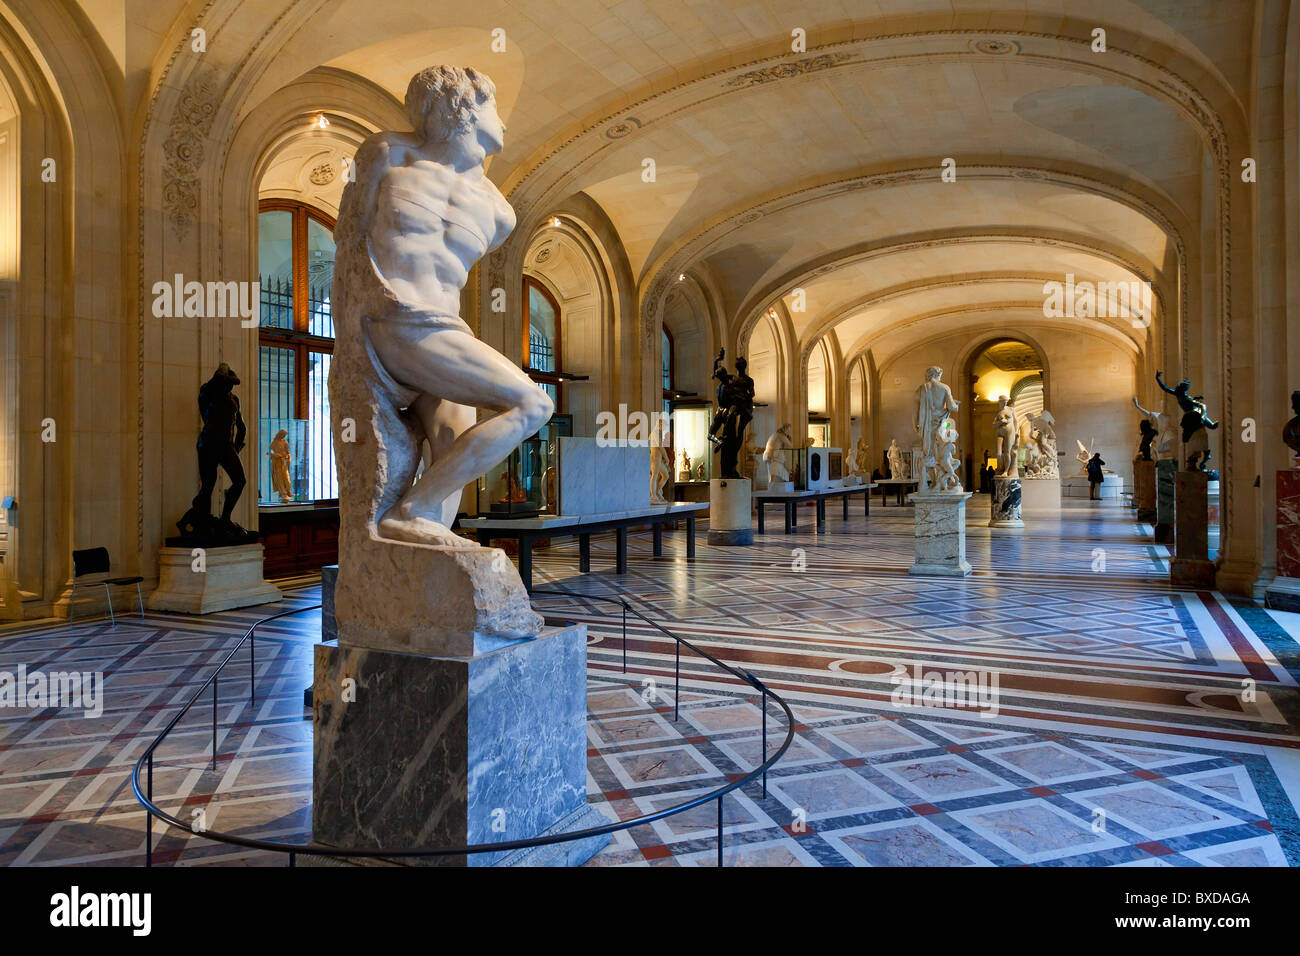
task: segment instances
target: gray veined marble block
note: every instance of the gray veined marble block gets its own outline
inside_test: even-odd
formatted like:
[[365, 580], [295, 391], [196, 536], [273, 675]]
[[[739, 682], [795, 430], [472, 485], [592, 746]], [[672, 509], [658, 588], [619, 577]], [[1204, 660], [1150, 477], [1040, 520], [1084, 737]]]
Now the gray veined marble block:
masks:
[[[313, 830], [316, 842], [342, 847], [416, 848], [499, 842], [603, 825], [607, 820], [586, 803], [586, 625], [546, 629], [536, 639], [504, 642], [499, 649], [469, 657], [437, 657], [325, 643], [317, 646], [315, 656]], [[574, 865], [586, 861], [610, 840], [606, 835], [528, 851], [388, 860], [399, 865]], [[355, 681], [355, 700], [345, 700], [345, 679]]]
[[915, 575], [964, 576], [972, 573], [972, 568], [965, 558], [965, 514], [966, 502], [972, 495], [967, 492], [938, 492], [928, 491], [911, 495], [915, 508], [915, 561], [908, 573]]

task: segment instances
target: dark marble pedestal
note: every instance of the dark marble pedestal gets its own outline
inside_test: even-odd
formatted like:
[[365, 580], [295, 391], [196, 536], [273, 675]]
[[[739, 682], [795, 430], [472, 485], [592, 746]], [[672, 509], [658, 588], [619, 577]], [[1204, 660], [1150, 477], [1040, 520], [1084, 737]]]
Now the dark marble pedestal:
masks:
[[994, 476], [993, 482], [989, 528], [1024, 529], [1024, 524], [1022, 517], [1022, 487], [1020, 478]]
[[1157, 543], [1168, 544], [1174, 543], [1176, 514], [1175, 505], [1175, 478], [1177, 474], [1177, 461], [1171, 459], [1155, 462], [1156, 486], [1156, 523], [1154, 529], [1154, 538]]
[[1157, 516], [1156, 485], [1156, 461], [1137, 459], [1134, 463], [1135, 487], [1134, 499], [1138, 520], [1147, 523], [1155, 523]]
[[1215, 585], [1216, 569], [1208, 554], [1208, 529], [1209, 519], [1208, 496], [1208, 475], [1204, 472], [1184, 471], [1176, 472], [1176, 535], [1175, 554], [1171, 562], [1171, 583], [1176, 586], [1211, 590]]
[[[316, 842], [339, 847], [417, 848], [502, 842], [601, 826], [609, 822], [586, 802], [586, 626], [547, 628], [534, 640], [501, 639], [499, 647], [468, 657], [441, 657], [323, 643], [315, 651], [313, 831]], [[337, 863], [448, 866], [531, 865], [580, 865], [610, 841], [604, 835], [530, 850], [443, 857], [350, 860], [330, 857]]]

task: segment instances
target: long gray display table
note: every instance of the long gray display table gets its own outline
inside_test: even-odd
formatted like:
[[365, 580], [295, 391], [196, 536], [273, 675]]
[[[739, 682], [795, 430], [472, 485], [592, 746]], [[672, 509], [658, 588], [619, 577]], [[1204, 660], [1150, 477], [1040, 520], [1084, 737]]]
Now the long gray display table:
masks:
[[616, 534], [616, 574], [625, 574], [627, 570], [627, 535], [629, 526], [650, 524], [652, 528], [654, 557], [662, 556], [662, 536], [664, 523], [685, 519], [686, 525], [686, 559], [693, 562], [695, 556], [695, 525], [697, 513], [708, 509], [708, 502], [676, 502], [629, 511], [581, 515], [545, 515], [532, 518], [473, 518], [460, 520], [460, 527], [475, 532], [480, 544], [488, 545], [492, 539], [509, 538], [518, 541], [518, 570], [525, 587], [532, 590], [532, 546], [535, 539], [577, 536], [579, 541], [580, 572], [590, 572], [590, 534], [611, 530]]
[[816, 523], [819, 530], [825, 527], [826, 513], [825, 503], [828, 498], [841, 498], [843, 507], [843, 518], [848, 520], [849, 496], [860, 493], [864, 495], [865, 515], [870, 515], [870, 493], [876, 484], [859, 485], [825, 489], [787, 492], [781, 491], [762, 490], [754, 492], [753, 497], [758, 519], [758, 534], [765, 534], [764, 506], [768, 503], [783, 503], [785, 513], [785, 534], [791, 534], [797, 527], [797, 508], [800, 503], [808, 501], [816, 503]]

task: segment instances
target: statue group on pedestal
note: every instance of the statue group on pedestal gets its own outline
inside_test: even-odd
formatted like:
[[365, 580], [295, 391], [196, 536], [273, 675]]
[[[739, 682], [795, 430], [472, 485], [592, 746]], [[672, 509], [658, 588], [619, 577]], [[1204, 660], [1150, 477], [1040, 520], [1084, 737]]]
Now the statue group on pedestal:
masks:
[[960, 464], [955, 454], [957, 431], [953, 417], [959, 406], [948, 386], [941, 381], [942, 369], [930, 366], [926, 373], [924, 383], [917, 388], [915, 402], [915, 427], [922, 444], [922, 462], [918, 491], [961, 492], [962, 487], [958, 469]]
[[721, 478], [742, 478], [738, 468], [740, 452], [746, 429], [752, 419], [754, 403], [755, 387], [753, 379], [747, 374], [747, 360], [743, 357], [736, 358], [734, 375], [722, 364], [726, 349], [721, 349], [714, 361], [712, 378], [717, 381], [716, 396], [717, 402], [708, 437], [715, 446], [715, 453], [721, 452]]

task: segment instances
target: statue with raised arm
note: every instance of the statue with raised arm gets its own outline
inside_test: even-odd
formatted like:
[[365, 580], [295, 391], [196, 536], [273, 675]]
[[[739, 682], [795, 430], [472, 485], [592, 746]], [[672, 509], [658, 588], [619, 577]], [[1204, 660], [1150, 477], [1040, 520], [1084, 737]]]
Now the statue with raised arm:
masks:
[[[485, 159], [501, 150], [505, 128], [497, 112], [492, 80], [472, 69], [438, 65], [421, 71], [410, 80], [404, 102], [413, 130], [371, 135], [356, 152], [355, 179], [344, 190], [335, 234], [336, 256], [333, 294], [337, 341], [330, 376], [330, 401], [340, 501], [339, 635], [344, 640], [343, 617], [364, 609], [367, 640], [380, 640], [378, 585], [416, 590], [406, 617], [418, 606], [435, 619], [413, 621], [410, 633], [450, 633], [537, 634], [541, 625], [514, 570], [498, 549], [485, 548], [452, 532], [464, 487], [498, 466], [521, 441], [537, 432], [553, 412], [552, 400], [513, 362], [481, 340], [459, 314], [462, 290], [475, 263], [506, 240], [516, 223], [514, 210], [485, 174]], [[429, 450], [423, 471], [416, 477], [425, 443]], [[452, 620], [452, 600], [463, 617]], [[407, 627], [395, 617], [389, 629]], [[415, 548], [380, 547], [400, 542]], [[447, 551], [463, 556], [445, 561]]]
[[1154, 460], [1163, 460], [1173, 457], [1174, 430], [1167, 414], [1157, 411], [1150, 411], [1142, 407], [1135, 396], [1132, 401], [1135, 407], [1148, 421], [1157, 432], [1151, 443], [1151, 452]]
[[[452, 547], [476, 546], [450, 531], [464, 487], [505, 459], [513, 448], [543, 425], [554, 409], [549, 397], [514, 363], [478, 338], [459, 315], [461, 290], [477, 260], [503, 243], [515, 225], [515, 212], [483, 171], [485, 158], [502, 150], [504, 127], [496, 111], [493, 82], [473, 69], [439, 66], [420, 71], [409, 83], [405, 104], [413, 132], [379, 132], [364, 142], [356, 154], [356, 181], [346, 188], [338, 218], [335, 293], [338, 341], [331, 377], [331, 398], [340, 461], [346, 454], [341, 418], [356, 415], [358, 398], [377, 398], [391, 411], [392, 427], [385, 427], [386, 469], [374, 483], [373, 520], [381, 538]], [[411, 483], [422, 440], [428, 442], [431, 458], [418, 480]], [[492, 414], [476, 422], [480, 408]]]
[[[258, 533], [247, 531], [233, 520], [232, 515], [246, 485], [245, 473], [239, 456], [245, 445], [247, 430], [241, 411], [239, 399], [232, 390], [241, 380], [228, 364], [222, 363], [207, 382], [199, 388], [198, 407], [202, 424], [196, 447], [198, 456], [200, 488], [189, 509], [177, 523], [181, 540], [212, 545], [236, 545], [257, 541]], [[231, 483], [225, 493], [220, 519], [212, 515], [212, 500], [219, 468], [225, 471]]]
[[1180, 421], [1185, 460], [1185, 469], [1191, 471], [1206, 471], [1206, 465], [1211, 457], [1208, 440], [1208, 429], [1218, 429], [1219, 424], [1210, 419], [1202, 396], [1190, 396], [1190, 381], [1185, 379], [1172, 389], [1164, 383], [1161, 370], [1156, 372], [1156, 380], [1162, 391], [1175, 397], [1183, 413]]
[[949, 454], [955, 440], [955, 429], [952, 419], [959, 407], [948, 386], [941, 381], [942, 368], [930, 367], [925, 374], [925, 382], [916, 390], [914, 424], [922, 445], [922, 463], [918, 493], [932, 489], [961, 491], [960, 482], [955, 488], [945, 487], [948, 483], [939, 479], [954, 469], [940, 458]]

